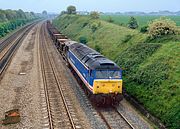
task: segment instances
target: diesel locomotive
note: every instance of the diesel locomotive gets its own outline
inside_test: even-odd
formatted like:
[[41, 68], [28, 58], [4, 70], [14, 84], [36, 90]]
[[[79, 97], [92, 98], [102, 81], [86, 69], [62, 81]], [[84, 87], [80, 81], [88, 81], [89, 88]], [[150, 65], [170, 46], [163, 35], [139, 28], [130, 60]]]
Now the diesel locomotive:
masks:
[[123, 99], [122, 92], [122, 70], [112, 61], [108, 59], [96, 51], [83, 44], [73, 41], [66, 36], [62, 34], [48, 21], [47, 26], [49, 33], [53, 40], [55, 45], [66, 61], [73, 69], [83, 83], [84, 84], [86, 93], [90, 96], [91, 100], [97, 104], [117, 104]]

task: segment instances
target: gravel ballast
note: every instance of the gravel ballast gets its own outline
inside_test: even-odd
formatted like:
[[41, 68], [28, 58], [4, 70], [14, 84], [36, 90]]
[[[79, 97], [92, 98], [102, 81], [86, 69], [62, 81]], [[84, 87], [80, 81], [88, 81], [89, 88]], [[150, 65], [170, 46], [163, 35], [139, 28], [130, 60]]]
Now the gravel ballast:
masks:
[[13, 58], [11, 63], [8, 68], [3, 78], [0, 83], [0, 118], [3, 119], [4, 117], [4, 113], [9, 110], [14, 109], [16, 108], [20, 110], [21, 121], [19, 123], [5, 126], [1, 125], [0, 126], [1, 129], [16, 129], [16, 128], [20, 129], [25, 128], [27, 129], [32, 128], [37, 129], [41, 128], [40, 121], [41, 114], [40, 109], [40, 101], [39, 88], [41, 84], [41, 79], [39, 75], [40, 71], [39, 70], [39, 66], [38, 62], [39, 60], [37, 54], [38, 50], [37, 43], [35, 40], [38, 26], [35, 26], [28, 34], [22, 43], [22, 44]]

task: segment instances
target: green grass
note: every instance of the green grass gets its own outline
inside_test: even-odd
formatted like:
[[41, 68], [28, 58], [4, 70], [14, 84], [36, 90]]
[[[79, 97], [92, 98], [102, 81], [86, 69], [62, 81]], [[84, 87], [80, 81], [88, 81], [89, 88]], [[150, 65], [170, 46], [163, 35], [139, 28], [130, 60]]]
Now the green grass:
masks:
[[[119, 15], [102, 15], [99, 17], [103, 20], [107, 21], [109, 18], [110, 17], [113, 19], [115, 24], [120, 25], [127, 26], [127, 24], [131, 16]], [[137, 19], [139, 26], [139, 28], [143, 26], [148, 25], [149, 22], [160, 17], [161, 16], [133, 16]], [[172, 20], [176, 22], [177, 26], [180, 26], [180, 16], [166, 16], [166, 17], [171, 19]]]
[[[85, 37], [88, 41], [87, 45], [95, 49], [98, 49], [104, 55], [109, 58], [115, 61], [120, 67], [124, 68], [124, 73], [123, 77], [124, 83], [128, 93], [134, 96], [153, 114], [157, 117], [161, 119], [162, 122], [166, 124], [168, 128], [174, 129], [178, 129], [180, 127], [179, 123], [180, 117], [180, 76], [180, 57], [179, 59], [180, 51], [180, 41], [179, 36], [172, 36], [152, 41], [150, 43], [146, 43], [148, 35], [146, 34], [139, 33], [139, 30], [133, 30], [126, 27], [121, 26], [101, 20], [93, 20], [86, 16], [66, 15], [54, 19], [53, 24], [57, 26], [61, 32], [67, 35], [72, 39], [78, 41], [80, 37]], [[127, 19], [121, 19], [125, 21]]]

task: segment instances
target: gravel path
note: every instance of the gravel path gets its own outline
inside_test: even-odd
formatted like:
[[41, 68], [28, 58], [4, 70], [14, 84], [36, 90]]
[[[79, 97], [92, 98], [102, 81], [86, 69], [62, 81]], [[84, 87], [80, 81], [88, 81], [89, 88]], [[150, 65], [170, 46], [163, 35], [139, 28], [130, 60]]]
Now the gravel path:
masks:
[[[4, 112], [5, 112], [12, 109], [17, 108], [20, 110], [21, 120], [21, 122], [17, 124], [8, 125], [4, 126], [0, 125], [0, 129], [20, 129], [24, 128], [28, 129], [32, 128], [35, 129], [39, 129], [40, 127], [40, 119], [41, 115], [40, 108], [39, 86], [41, 83], [41, 79], [39, 74], [39, 72], [40, 74], [38, 61], [39, 61], [37, 54], [37, 43], [35, 40], [38, 26], [35, 26], [29, 33], [23, 42], [18, 51], [14, 57], [3, 79], [1, 80], [0, 85], [0, 119], [4, 119]], [[20, 73], [24, 73], [25, 74], [20, 74]]]

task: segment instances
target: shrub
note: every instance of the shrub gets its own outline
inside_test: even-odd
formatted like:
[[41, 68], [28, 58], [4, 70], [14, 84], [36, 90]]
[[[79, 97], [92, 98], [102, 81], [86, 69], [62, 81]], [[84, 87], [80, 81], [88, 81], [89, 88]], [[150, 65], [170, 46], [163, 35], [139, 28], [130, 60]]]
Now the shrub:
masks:
[[100, 53], [102, 49], [101, 48], [100, 46], [96, 44], [95, 46], [95, 50]]
[[148, 30], [148, 26], [147, 25], [142, 27], [141, 26], [140, 32], [142, 33], [146, 33]]
[[99, 19], [100, 16], [98, 12], [94, 11], [93, 10], [90, 14], [90, 17], [93, 19]]
[[156, 19], [149, 24], [149, 35], [151, 39], [155, 39], [159, 37], [161, 37], [167, 35], [173, 35], [177, 34], [177, 27], [175, 22], [170, 19], [169, 19], [162, 17], [158, 19]]
[[88, 42], [87, 38], [83, 36], [82, 35], [79, 39], [79, 42], [85, 44]]
[[88, 22], [84, 22], [86, 23], [83, 23], [82, 28], [86, 27], [88, 24]]
[[0, 26], [0, 37], [3, 37], [4, 35], [4, 28], [1, 24]]
[[94, 32], [98, 29], [99, 23], [95, 22], [94, 21], [91, 25], [92, 32]]

